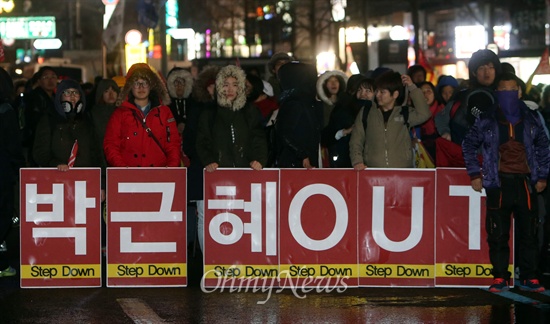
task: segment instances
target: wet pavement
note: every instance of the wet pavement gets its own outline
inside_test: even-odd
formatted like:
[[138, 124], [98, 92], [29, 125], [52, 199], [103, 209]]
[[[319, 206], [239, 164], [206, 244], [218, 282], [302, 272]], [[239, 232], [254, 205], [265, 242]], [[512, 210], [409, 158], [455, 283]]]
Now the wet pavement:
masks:
[[[513, 289], [503, 294], [494, 294], [482, 289], [467, 288], [357, 288], [305, 291], [301, 288], [281, 290], [275, 287], [272, 291], [246, 291], [214, 290], [202, 291], [200, 284], [202, 272], [201, 258], [199, 253], [189, 260], [189, 286], [182, 288], [105, 288], [43, 289], [19, 289], [19, 276], [0, 279], [0, 323], [207, 323], [230, 322], [255, 323], [464, 323], [550, 323], [550, 293], [528, 293]], [[19, 252], [11, 247], [17, 246], [19, 229], [14, 229], [8, 241], [9, 254], [18, 271]], [[550, 277], [543, 277], [543, 283], [550, 289]]]

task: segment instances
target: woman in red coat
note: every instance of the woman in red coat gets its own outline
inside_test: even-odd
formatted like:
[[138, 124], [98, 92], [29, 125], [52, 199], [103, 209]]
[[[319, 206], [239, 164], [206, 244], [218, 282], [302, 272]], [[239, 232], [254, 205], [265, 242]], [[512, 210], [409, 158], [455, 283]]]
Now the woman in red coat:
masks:
[[168, 106], [169, 100], [166, 87], [158, 75], [150, 69], [149, 65], [142, 63], [132, 65], [128, 72], [125, 85], [120, 94], [119, 101], [125, 100], [114, 110], [107, 125], [104, 141], [105, 156], [109, 166], [116, 167], [179, 167], [181, 163], [181, 141], [174, 118]]

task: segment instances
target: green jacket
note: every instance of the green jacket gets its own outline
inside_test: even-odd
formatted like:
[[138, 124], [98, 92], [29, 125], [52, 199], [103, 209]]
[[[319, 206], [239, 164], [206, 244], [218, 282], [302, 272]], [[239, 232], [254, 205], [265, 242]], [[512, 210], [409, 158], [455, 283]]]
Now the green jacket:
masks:
[[[404, 119], [401, 113], [402, 106], [395, 106], [386, 125], [385, 126], [382, 111], [373, 103], [368, 116], [366, 132], [362, 122], [362, 109], [357, 115], [351, 135], [350, 144], [350, 156], [352, 164], [364, 163], [367, 167], [382, 168], [408, 168], [413, 166], [413, 158], [411, 140], [409, 130], [404, 124]], [[411, 127], [419, 125], [426, 121], [432, 115], [421, 90], [415, 86], [412, 86], [409, 93], [414, 107], [409, 107], [409, 123]]]

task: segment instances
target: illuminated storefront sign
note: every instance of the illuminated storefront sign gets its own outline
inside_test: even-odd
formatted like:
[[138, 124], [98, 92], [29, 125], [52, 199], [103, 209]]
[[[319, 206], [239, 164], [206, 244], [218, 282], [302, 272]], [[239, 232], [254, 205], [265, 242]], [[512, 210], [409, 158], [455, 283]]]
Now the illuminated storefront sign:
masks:
[[0, 38], [21, 39], [50, 38], [56, 38], [56, 26], [55, 17], [51, 16], [44, 16], [42, 17], [16, 17], [4, 18], [0, 17]]

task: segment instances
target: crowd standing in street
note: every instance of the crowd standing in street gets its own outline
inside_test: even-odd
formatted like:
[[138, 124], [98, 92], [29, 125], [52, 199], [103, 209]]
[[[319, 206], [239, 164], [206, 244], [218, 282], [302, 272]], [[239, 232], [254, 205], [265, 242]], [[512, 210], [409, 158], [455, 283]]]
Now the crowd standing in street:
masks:
[[[238, 65], [172, 68], [165, 78], [145, 63], [133, 64], [125, 75], [107, 79], [97, 78], [96, 88], [90, 88], [95, 95], [93, 107], [88, 105], [82, 83], [71, 80], [59, 80], [54, 68], [43, 66], [26, 85], [35, 84], [34, 89], [25, 88], [23, 82], [14, 83], [8, 75], [0, 74], [1, 90], [0, 186], [1, 244], [8, 232], [15, 199], [8, 191], [16, 184], [19, 166], [54, 167], [64, 172], [73, 167], [187, 167], [188, 245], [198, 241], [202, 251], [204, 242], [203, 172], [215, 172], [220, 167], [242, 167], [259, 170], [266, 167], [311, 169], [318, 168], [413, 168], [415, 143], [422, 143], [437, 166], [466, 168], [474, 190], [487, 192], [487, 233], [494, 278], [491, 292], [505, 291], [513, 277], [508, 271], [510, 212], [514, 212], [518, 245], [516, 249], [520, 288], [538, 293], [544, 289], [537, 280], [540, 268], [550, 270], [550, 217], [545, 217], [550, 201], [546, 185], [550, 157], [547, 127], [550, 123], [550, 87], [543, 88], [540, 102], [526, 91], [525, 83], [516, 76], [512, 65], [501, 63], [497, 55], [489, 50], [479, 50], [468, 60], [469, 80], [458, 80], [450, 75], [440, 76], [435, 83], [426, 80], [427, 72], [422, 65], [412, 65], [404, 75], [382, 66], [362, 74], [350, 75], [339, 70], [317, 71], [315, 66], [298, 60], [286, 53], [274, 53], [267, 64], [268, 76], [260, 75], [260, 69], [243, 70]], [[3, 259], [0, 249], [0, 276], [12, 276], [16, 273]], [[545, 228], [539, 241], [532, 234], [540, 226]], [[468, 88], [460, 89], [463, 82], [470, 84]]]

